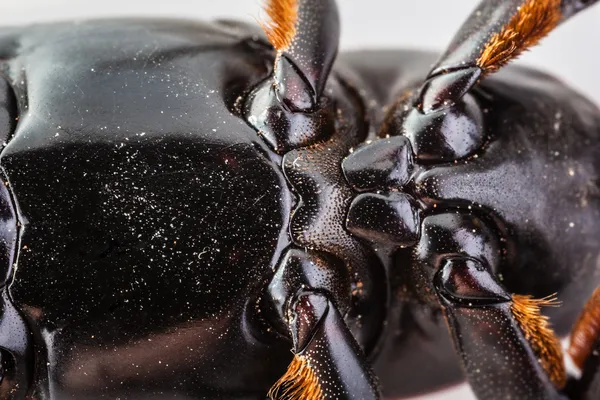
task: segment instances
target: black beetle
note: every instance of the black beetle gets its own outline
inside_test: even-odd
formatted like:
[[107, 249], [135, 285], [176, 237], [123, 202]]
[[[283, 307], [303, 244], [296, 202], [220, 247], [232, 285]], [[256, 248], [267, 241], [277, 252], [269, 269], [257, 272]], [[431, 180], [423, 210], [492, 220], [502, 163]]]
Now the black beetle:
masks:
[[[269, 0], [265, 28], [233, 21], [206, 23], [160, 20], [108, 20], [8, 28], [0, 30], [0, 133], [5, 144], [0, 155], [3, 284], [0, 320], [1, 399], [265, 399], [394, 399], [459, 381], [464, 373], [480, 399], [597, 399], [600, 395], [600, 292], [593, 292], [600, 283], [600, 187], [600, 109], [555, 79], [533, 70], [503, 66], [560, 24], [596, 0], [483, 0], [442, 56], [408, 51], [346, 53], [337, 57], [339, 18], [334, 0]], [[572, 331], [569, 353], [582, 375], [567, 376], [558, 336]], [[557, 304], [554, 294], [562, 301], [542, 315], [540, 306]]]

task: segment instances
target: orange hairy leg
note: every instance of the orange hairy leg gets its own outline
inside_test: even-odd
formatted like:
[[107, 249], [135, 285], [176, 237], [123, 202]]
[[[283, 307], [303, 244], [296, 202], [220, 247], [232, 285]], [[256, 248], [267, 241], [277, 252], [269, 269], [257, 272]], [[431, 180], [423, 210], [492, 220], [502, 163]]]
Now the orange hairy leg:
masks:
[[583, 368], [585, 362], [592, 352], [595, 345], [600, 339], [600, 287], [593, 294], [585, 306], [583, 311], [580, 315], [572, 331], [568, 353], [578, 368]]

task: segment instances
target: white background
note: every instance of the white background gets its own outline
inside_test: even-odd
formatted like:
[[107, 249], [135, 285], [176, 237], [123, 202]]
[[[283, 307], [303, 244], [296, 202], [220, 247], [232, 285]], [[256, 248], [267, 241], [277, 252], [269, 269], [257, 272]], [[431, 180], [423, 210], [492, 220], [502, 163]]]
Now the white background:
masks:
[[[342, 48], [347, 49], [404, 47], [441, 50], [449, 41], [460, 24], [479, 1], [471, 0], [338, 0], [342, 17]], [[0, 20], [2, 24], [18, 24], [69, 19], [120, 16], [162, 16], [207, 19], [218, 17], [230, 17], [248, 20], [260, 18], [261, 0], [255, 0], [27, 0], [5, 0], [0, 2]], [[600, 58], [598, 54], [600, 47], [600, 4], [595, 8], [575, 17], [552, 33], [540, 46], [524, 56], [519, 62], [535, 66], [557, 75], [569, 84], [591, 97], [600, 105]], [[462, 388], [452, 394], [446, 394], [426, 399], [471, 400], [468, 389]]]

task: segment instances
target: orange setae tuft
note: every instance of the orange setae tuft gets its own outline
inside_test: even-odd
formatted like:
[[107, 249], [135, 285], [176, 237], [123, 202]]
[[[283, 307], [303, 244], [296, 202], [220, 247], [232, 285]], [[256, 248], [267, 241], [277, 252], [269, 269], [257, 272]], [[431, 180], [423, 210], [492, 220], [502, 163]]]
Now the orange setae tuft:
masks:
[[561, 344], [550, 325], [547, 317], [541, 314], [541, 307], [546, 306], [556, 306], [560, 305], [555, 296], [551, 296], [541, 299], [535, 299], [531, 296], [513, 295], [511, 310], [526, 338], [529, 342], [533, 350], [538, 357], [542, 367], [556, 387], [563, 388], [566, 383], [566, 374]]
[[280, 52], [287, 50], [291, 45], [293, 39], [296, 34], [296, 26], [298, 18], [298, 0], [267, 0], [267, 4], [264, 6], [270, 20], [260, 24], [271, 44]]
[[592, 352], [595, 345], [600, 338], [600, 287], [594, 291], [592, 296], [586, 304], [584, 309], [573, 328], [568, 352], [575, 364], [581, 369], [585, 362]]
[[561, 0], [527, 0], [501, 31], [493, 35], [484, 47], [482, 52], [476, 63], [486, 73], [493, 73], [531, 47], [535, 45], [558, 25], [562, 17]]
[[268, 394], [269, 398], [273, 400], [324, 400], [323, 392], [316, 375], [305, 356], [296, 355], [290, 364], [285, 374], [273, 385]]

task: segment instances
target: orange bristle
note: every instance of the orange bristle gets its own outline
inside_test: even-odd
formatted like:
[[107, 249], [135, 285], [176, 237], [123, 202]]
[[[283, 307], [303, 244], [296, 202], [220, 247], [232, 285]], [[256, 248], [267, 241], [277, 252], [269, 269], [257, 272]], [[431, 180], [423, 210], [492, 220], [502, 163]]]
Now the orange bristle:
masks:
[[600, 338], [600, 288], [597, 288], [590, 299], [586, 304], [584, 309], [573, 329], [571, 335], [570, 343], [568, 352], [576, 366], [582, 369], [586, 360], [592, 352], [594, 347]]
[[535, 45], [558, 25], [562, 17], [561, 0], [527, 0], [518, 10], [507, 25], [498, 33], [494, 34], [486, 44], [480, 56], [477, 61], [477, 65], [486, 73], [493, 73], [531, 47]]
[[312, 368], [308, 359], [304, 356], [296, 355], [290, 364], [285, 374], [273, 385], [268, 394], [269, 398], [273, 400], [324, 400], [323, 392], [318, 380], [317, 376]]
[[546, 306], [558, 306], [559, 304], [555, 296], [551, 296], [541, 299], [535, 299], [531, 296], [513, 295], [511, 310], [526, 338], [537, 356], [542, 367], [546, 372], [551, 380], [557, 388], [563, 388], [566, 383], [566, 374], [561, 344], [559, 340], [550, 325], [547, 317], [541, 314], [541, 307]]
[[268, 0], [265, 6], [265, 10], [270, 20], [260, 24], [270, 42], [278, 52], [282, 52], [287, 50], [291, 45], [293, 39], [296, 34], [296, 26], [298, 18], [298, 0]]

